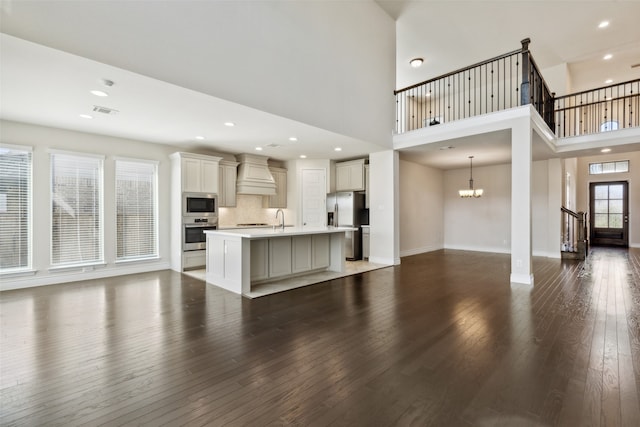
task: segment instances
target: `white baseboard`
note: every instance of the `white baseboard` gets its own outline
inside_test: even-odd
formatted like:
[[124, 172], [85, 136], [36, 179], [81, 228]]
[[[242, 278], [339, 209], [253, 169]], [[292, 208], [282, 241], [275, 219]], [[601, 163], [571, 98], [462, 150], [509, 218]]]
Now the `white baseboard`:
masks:
[[513, 273], [511, 273], [510, 278], [510, 283], [515, 284], [534, 285], [534, 278], [533, 274]]
[[498, 247], [481, 247], [475, 246], [453, 245], [446, 245], [445, 243], [444, 249], [457, 250], [479, 252], [497, 253], [506, 254], [510, 254], [510, 248]]
[[50, 272], [26, 276], [19, 277], [3, 278], [0, 284], [0, 291], [28, 288], [49, 285], [86, 280], [96, 279], [148, 272], [169, 269], [171, 264], [168, 262], [156, 262], [150, 263], [140, 262], [142, 263], [122, 266], [97, 267], [90, 271], [75, 270], [56, 273]]
[[400, 258], [395, 259], [391, 258], [377, 257], [369, 257], [369, 262], [377, 264], [395, 265], [399, 265], [400, 263]]
[[442, 246], [430, 245], [432, 246], [427, 246], [418, 248], [403, 250], [400, 251], [400, 256], [402, 257], [416, 255], [418, 254], [430, 252], [438, 250], [443, 249], [443, 246]]

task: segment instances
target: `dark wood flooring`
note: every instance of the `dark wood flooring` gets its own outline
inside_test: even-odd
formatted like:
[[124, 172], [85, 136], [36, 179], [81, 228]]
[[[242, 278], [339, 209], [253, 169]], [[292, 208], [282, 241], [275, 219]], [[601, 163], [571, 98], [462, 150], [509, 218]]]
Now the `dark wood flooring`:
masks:
[[1, 293], [0, 424], [4, 426], [232, 425], [467, 426], [640, 426], [640, 250], [595, 248], [586, 262], [534, 259], [535, 287], [509, 285], [509, 256], [456, 251], [441, 251], [404, 258], [401, 265], [257, 299], [243, 298], [171, 270]]

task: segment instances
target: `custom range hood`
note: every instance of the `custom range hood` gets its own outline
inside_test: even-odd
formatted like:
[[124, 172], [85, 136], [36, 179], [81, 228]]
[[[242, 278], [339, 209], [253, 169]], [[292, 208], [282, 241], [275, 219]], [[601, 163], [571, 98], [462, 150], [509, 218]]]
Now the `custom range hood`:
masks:
[[276, 195], [276, 185], [274, 179], [269, 170], [268, 165], [268, 157], [248, 154], [241, 154], [236, 156], [239, 163], [236, 189], [238, 194], [263, 195]]

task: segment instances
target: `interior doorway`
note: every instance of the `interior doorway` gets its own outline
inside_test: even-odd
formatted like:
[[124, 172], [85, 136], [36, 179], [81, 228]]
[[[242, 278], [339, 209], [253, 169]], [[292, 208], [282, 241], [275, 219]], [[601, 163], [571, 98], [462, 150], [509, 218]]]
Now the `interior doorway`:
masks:
[[606, 182], [590, 183], [590, 241], [591, 245], [607, 245], [628, 247], [628, 230], [629, 226], [628, 217], [628, 181], [616, 181], [614, 182]]

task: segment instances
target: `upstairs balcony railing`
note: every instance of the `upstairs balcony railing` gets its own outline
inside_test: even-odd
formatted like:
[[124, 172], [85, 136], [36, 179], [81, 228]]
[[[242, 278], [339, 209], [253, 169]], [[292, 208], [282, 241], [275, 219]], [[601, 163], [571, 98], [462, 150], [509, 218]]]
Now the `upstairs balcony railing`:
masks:
[[640, 79], [558, 97], [554, 99], [555, 121], [556, 127], [554, 131], [559, 138], [592, 134], [640, 126]]
[[522, 42], [522, 48], [476, 64], [469, 66], [403, 89], [395, 91], [396, 99], [396, 133], [401, 134], [413, 130], [528, 104], [532, 104], [551, 128], [554, 130], [553, 95], [549, 90], [528, 48], [530, 40], [525, 38]]

